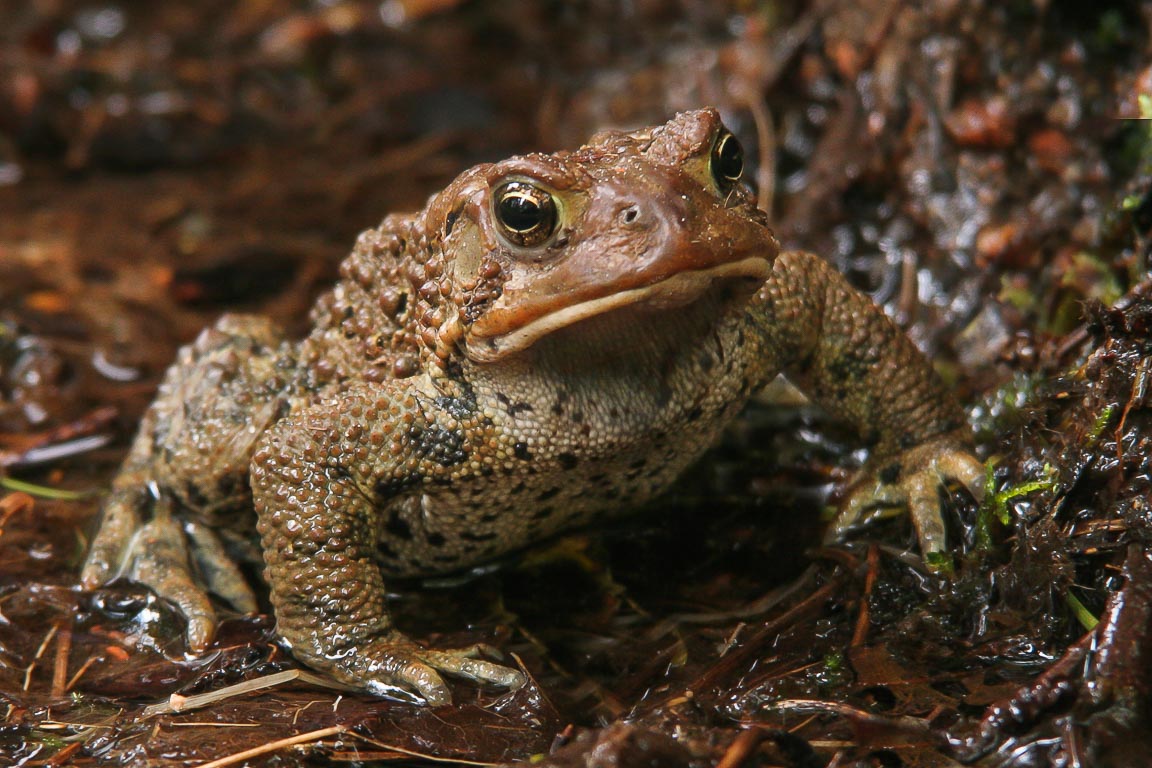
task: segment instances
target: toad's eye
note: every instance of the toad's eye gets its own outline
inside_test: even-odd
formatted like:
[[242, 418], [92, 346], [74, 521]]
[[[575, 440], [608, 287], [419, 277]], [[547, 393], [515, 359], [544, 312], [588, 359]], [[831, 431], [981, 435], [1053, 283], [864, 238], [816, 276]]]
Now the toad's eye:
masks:
[[505, 237], [515, 245], [530, 247], [539, 245], [548, 240], [556, 229], [558, 219], [557, 204], [552, 194], [532, 184], [521, 181], [510, 181], [495, 189], [493, 200], [495, 217]]
[[723, 190], [728, 190], [738, 183], [742, 175], [744, 166], [744, 152], [740, 143], [733, 134], [727, 131], [722, 131], [716, 140], [711, 153], [710, 166], [713, 177], [718, 186]]

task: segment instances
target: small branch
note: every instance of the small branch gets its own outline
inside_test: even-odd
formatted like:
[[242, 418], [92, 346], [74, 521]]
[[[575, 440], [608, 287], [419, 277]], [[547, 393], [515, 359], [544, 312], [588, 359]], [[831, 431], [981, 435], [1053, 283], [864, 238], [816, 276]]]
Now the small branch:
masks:
[[338, 725], [309, 732], [267, 743], [257, 747], [202, 764], [196, 768], [222, 768], [240, 763], [252, 758], [285, 748], [305, 743], [317, 741], [332, 736], [343, 734], [348, 730], [346, 726]]
[[741, 731], [729, 746], [725, 753], [717, 764], [715, 768], [737, 768], [745, 762], [755, 751], [767, 736], [764, 730], [758, 727], [754, 727]]
[[338, 690], [355, 690], [351, 688], [302, 670], [295, 669], [280, 672], [249, 680], [214, 691], [187, 697], [172, 693], [168, 701], [147, 706], [142, 713], [142, 717], [183, 712], [204, 707], [225, 699], [299, 680], [308, 683]]
[[66, 692], [68, 661], [72, 644], [72, 633], [71, 628], [66, 626], [58, 632], [56, 644], [51, 692], [51, 698], [56, 699], [62, 698]]
[[874, 544], [869, 547], [867, 558], [867, 569], [863, 591], [859, 605], [858, 617], [851, 642], [850, 647], [854, 648], [864, 645], [867, 639], [868, 632], [871, 626], [870, 611], [870, 598], [876, 582], [879, 565], [879, 548]]

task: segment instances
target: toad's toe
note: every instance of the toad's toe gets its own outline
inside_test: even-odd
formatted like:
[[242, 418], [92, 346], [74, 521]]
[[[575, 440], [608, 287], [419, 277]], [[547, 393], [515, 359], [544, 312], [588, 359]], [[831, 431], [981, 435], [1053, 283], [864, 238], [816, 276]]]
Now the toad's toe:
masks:
[[174, 603], [187, 620], [186, 634], [189, 650], [197, 654], [205, 650], [215, 631], [216, 615], [207, 594], [195, 581], [191, 572], [187, 547], [183, 531], [167, 514], [158, 516], [139, 529], [134, 538], [129, 556], [132, 564], [129, 577], [150, 588], [160, 597]]
[[378, 695], [410, 702], [417, 699], [430, 706], [441, 706], [451, 703], [451, 691], [439, 673], [444, 673], [480, 684], [515, 689], [523, 685], [526, 678], [520, 671], [476, 657], [487, 647], [479, 646], [450, 650], [425, 649], [398, 633], [389, 634], [359, 645], [352, 652], [327, 654], [322, 658], [312, 659], [310, 663], [329, 671], [338, 678]]
[[946, 546], [946, 529], [941, 502], [941, 491], [948, 483], [959, 483], [979, 501], [984, 495], [984, 465], [974, 456], [967, 443], [969, 436], [964, 432], [946, 434], [904, 451], [892, 460], [874, 462], [883, 470], [866, 470], [841, 506], [839, 514], [828, 532], [827, 541], [838, 540], [851, 530], [865, 525], [887, 508], [906, 506], [912, 519], [921, 551], [925, 555], [944, 551]]

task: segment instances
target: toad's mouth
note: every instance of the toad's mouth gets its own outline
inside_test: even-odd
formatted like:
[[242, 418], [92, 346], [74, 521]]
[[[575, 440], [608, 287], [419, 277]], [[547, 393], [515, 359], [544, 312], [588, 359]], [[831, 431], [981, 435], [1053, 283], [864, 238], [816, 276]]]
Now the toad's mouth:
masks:
[[723, 284], [729, 288], [733, 300], [750, 297], [771, 273], [771, 261], [760, 256], [753, 256], [701, 270], [685, 270], [648, 285], [619, 291], [605, 296], [593, 298], [546, 312], [510, 331], [488, 335], [477, 333], [475, 327], [467, 336], [467, 356], [475, 362], [490, 363], [530, 348], [540, 340], [577, 323], [625, 308], [640, 308], [651, 311], [675, 310], [695, 302], [717, 285]]

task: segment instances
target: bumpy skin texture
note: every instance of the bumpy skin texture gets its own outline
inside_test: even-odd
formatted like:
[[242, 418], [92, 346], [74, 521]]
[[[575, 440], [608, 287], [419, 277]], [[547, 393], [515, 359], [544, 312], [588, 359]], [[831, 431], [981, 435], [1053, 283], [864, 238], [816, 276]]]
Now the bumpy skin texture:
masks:
[[300, 343], [286, 340], [264, 319], [228, 315], [181, 353], [146, 418], [113, 489], [81, 580], [90, 589], [125, 574], [173, 600], [188, 618], [190, 648], [205, 649], [216, 625], [208, 590], [247, 612], [255, 608], [251, 591], [224, 552], [219, 536], [250, 541], [253, 503], [279, 634], [301, 660], [369, 691], [396, 695], [408, 690], [433, 705], [450, 699], [439, 671], [512, 688], [523, 682], [519, 672], [479, 658], [482, 649], [428, 650], [396, 631], [387, 612], [383, 575], [433, 575], [479, 562], [603, 515], [633, 509], [663, 489], [706, 448], [754, 392], [783, 370], [827, 408], [857, 424], [873, 456], [833, 529], [839, 534], [877, 501], [908, 504], [925, 552], [944, 547], [938, 486], [952, 478], [978, 492], [982, 476], [964, 419], [923, 358], [885, 316], [816, 256], [778, 252], [776, 241], [739, 178], [740, 156], [714, 110], [681, 114], [665, 125], [629, 134], [603, 133], [576, 152], [525, 156], [468, 170], [416, 215], [393, 216], [361, 236], [336, 285], [313, 309], [314, 331]]

